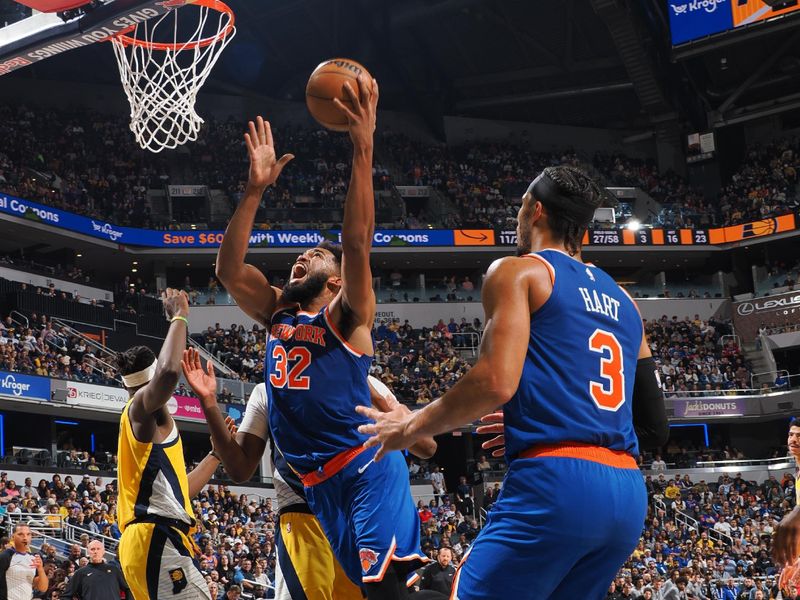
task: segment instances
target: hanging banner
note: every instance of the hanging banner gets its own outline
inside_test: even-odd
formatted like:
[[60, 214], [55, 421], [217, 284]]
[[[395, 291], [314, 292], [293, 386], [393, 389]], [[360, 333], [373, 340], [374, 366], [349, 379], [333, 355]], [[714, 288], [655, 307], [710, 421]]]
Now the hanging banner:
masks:
[[0, 394], [17, 398], [40, 400], [50, 400], [50, 380], [46, 378], [42, 377], [26, 375], [18, 373], [10, 373], [0, 371]]
[[117, 410], [121, 411], [129, 399], [129, 395], [125, 389], [113, 387], [88, 384], [74, 381], [67, 381], [67, 403], [80, 406]]
[[737, 334], [747, 341], [754, 340], [762, 324], [768, 328], [773, 328], [800, 322], [800, 291], [791, 291], [780, 294], [743, 301], [733, 303], [733, 321]]
[[707, 399], [673, 400], [672, 403], [675, 417], [691, 418], [700, 417], [718, 417], [741, 416], [746, 414], [746, 406], [744, 400], [738, 400], [734, 398], [709, 398]]
[[174, 418], [192, 421], [205, 421], [205, 417], [198, 399], [193, 397], [179, 396], [174, 396], [167, 402], [167, 407], [168, 411]]

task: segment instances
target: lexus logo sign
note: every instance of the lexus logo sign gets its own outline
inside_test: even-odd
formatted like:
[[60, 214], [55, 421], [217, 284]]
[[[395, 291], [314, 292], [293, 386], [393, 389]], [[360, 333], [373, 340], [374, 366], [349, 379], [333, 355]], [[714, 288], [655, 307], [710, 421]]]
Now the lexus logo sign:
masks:
[[749, 302], [744, 302], [738, 306], [737, 309], [738, 314], [744, 316], [752, 314], [756, 310], [753, 304]]

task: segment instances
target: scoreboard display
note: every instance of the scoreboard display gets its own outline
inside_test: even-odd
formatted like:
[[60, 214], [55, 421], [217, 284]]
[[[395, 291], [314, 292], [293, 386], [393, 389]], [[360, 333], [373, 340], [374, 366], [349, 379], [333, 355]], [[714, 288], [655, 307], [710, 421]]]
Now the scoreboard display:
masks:
[[705, 245], [709, 243], [708, 230], [684, 229], [653, 229], [645, 228], [637, 231], [624, 229], [610, 230], [590, 230], [584, 238], [584, 244], [601, 246], [620, 245], [628, 246], [632, 245], [643, 246], [663, 245], [670, 246]]
[[795, 17], [792, 13], [800, 12], [800, 4], [794, 0], [667, 0], [672, 42], [675, 46], [717, 34], [757, 24], [762, 24], [778, 18]]
[[[788, 214], [754, 222], [727, 227], [708, 229], [688, 229], [643, 228], [636, 231], [623, 228], [594, 228], [587, 231], [582, 242], [584, 246], [703, 246], [742, 242], [754, 238], [779, 233], [789, 232], [796, 229], [796, 215]], [[494, 244], [503, 246], [516, 245], [516, 233], [512, 231], [494, 232]], [[456, 245], [476, 245], [474, 244], [460, 244], [457, 241]]]

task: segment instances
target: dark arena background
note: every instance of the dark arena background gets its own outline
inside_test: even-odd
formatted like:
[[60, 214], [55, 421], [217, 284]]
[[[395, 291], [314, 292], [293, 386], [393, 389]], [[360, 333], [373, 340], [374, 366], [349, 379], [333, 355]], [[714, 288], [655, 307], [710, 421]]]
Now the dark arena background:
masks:
[[[167, 287], [186, 291], [190, 301], [188, 344], [215, 366], [221, 410], [240, 424], [252, 390], [263, 378], [267, 332], [241, 311], [215, 274], [217, 251], [248, 180], [248, 154], [242, 135], [256, 114], [270, 119], [278, 156], [289, 151], [296, 157], [262, 197], [246, 257], [280, 289], [300, 252], [324, 240], [339, 241], [351, 165], [350, 137], [317, 126], [305, 105], [305, 87], [312, 70], [326, 58], [349, 57], [364, 65], [381, 85], [373, 168], [376, 223], [370, 262], [377, 305], [371, 370], [413, 411], [430, 403], [454, 385], [478, 359], [486, 317], [480, 300], [484, 276], [493, 260], [516, 253], [517, 212], [528, 185], [546, 166], [580, 167], [619, 201], [616, 208], [598, 212], [584, 237], [583, 258], [609, 273], [637, 302], [660, 375], [670, 430], [667, 444], [637, 457], [649, 498], [640, 543], [608, 586], [607, 599], [670, 598], [756, 599], [797, 598], [795, 584], [779, 586], [780, 566], [771, 556], [776, 525], [795, 508], [795, 459], [786, 450], [790, 419], [800, 412], [800, 116], [800, 7], [795, 0], [376, 0], [230, 0], [237, 29], [198, 94], [196, 111], [203, 120], [196, 139], [155, 154], [139, 147], [129, 126], [131, 114], [110, 41], [94, 41], [120, 32], [114, 18], [177, 10], [183, 28], [191, 5], [125, 0], [81, 2], [43, 14], [13, 0], [0, 0], [0, 267], [0, 514], [7, 537], [18, 522], [31, 524], [31, 552], [42, 555], [49, 583], [35, 598], [60, 598], [92, 539], [103, 541], [108, 562], [114, 560], [121, 535], [117, 520], [117, 447], [121, 412], [129, 398], [113, 366], [116, 353], [140, 344], [158, 353], [169, 328], [159, 296]], [[213, 598], [274, 598], [277, 506], [267, 455], [252, 480], [236, 485], [221, 466], [194, 501], [200, 568], [212, 583]], [[411, 494], [419, 509], [422, 551], [433, 559], [448, 545], [456, 567], [490, 517], [507, 470], [506, 458], [483, 451], [475, 423], [436, 437], [438, 449], [430, 461], [407, 456]], [[168, 407], [181, 432], [188, 471], [211, 450], [202, 404], [181, 376]], [[44, 30], [24, 23], [50, 18]]]

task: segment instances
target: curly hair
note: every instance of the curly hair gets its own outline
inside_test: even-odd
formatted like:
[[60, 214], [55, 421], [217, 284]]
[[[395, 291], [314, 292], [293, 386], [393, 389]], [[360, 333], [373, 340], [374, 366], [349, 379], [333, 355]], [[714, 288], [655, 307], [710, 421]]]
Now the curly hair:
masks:
[[136, 346], [117, 354], [116, 359], [116, 367], [119, 374], [123, 376], [138, 372], [150, 366], [156, 358], [155, 354], [151, 349], [146, 346]]
[[563, 241], [570, 254], [578, 253], [583, 236], [592, 220], [595, 210], [603, 205], [607, 199], [607, 195], [597, 183], [580, 169], [570, 166], [546, 167], [543, 172], [554, 184], [560, 197], [557, 203], [547, 202], [546, 205], [549, 225], [554, 235]]

